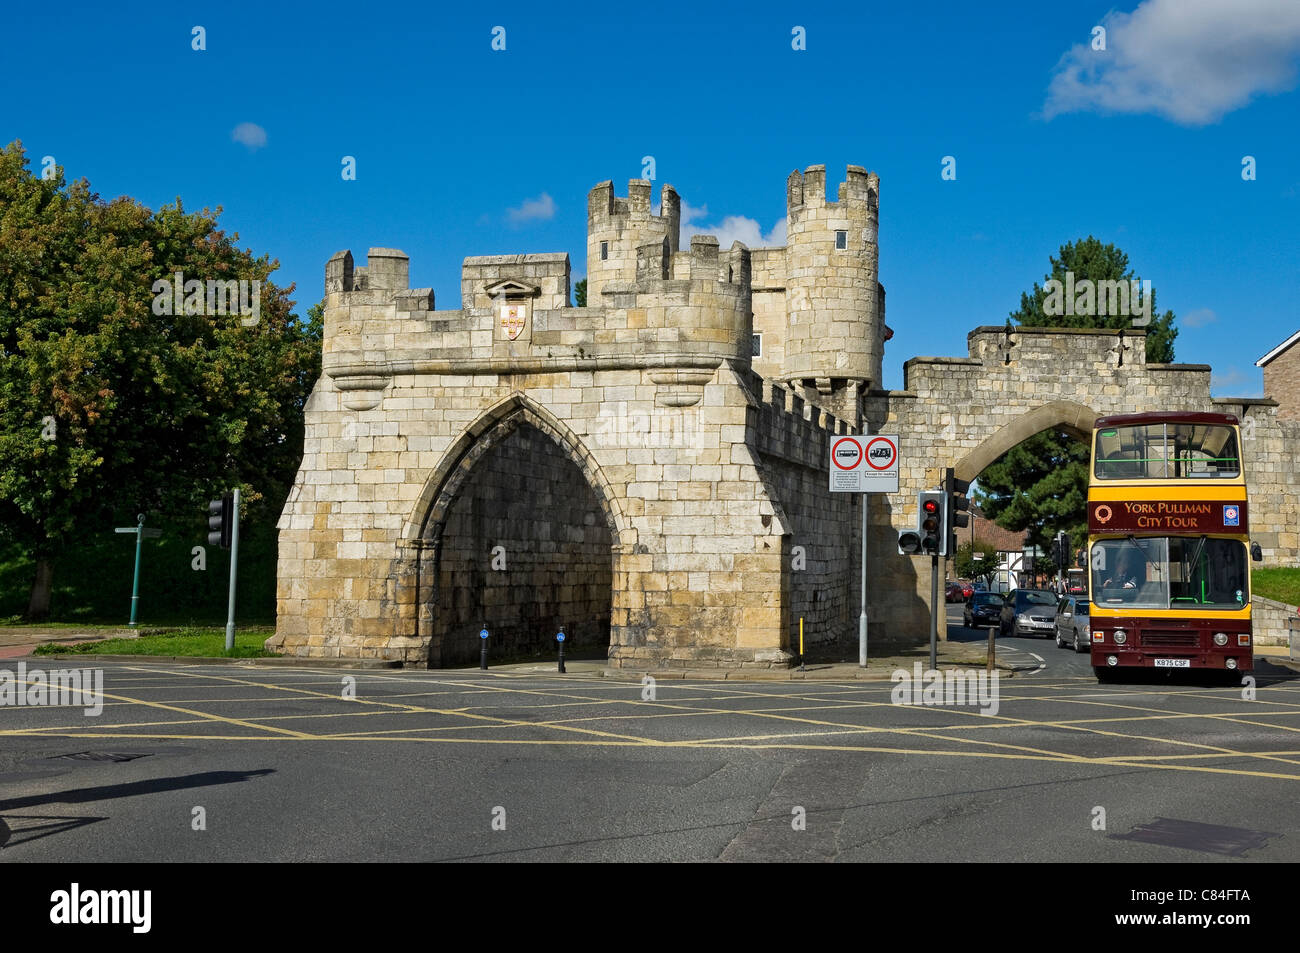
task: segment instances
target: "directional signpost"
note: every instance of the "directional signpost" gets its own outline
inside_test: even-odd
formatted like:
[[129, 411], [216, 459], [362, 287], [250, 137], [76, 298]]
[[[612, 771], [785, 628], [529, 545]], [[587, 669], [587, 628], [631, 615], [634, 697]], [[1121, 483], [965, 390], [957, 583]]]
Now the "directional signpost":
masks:
[[115, 528], [115, 533], [121, 534], [132, 533], [136, 534], [136, 546], [133, 585], [129, 626], [134, 628], [137, 624], [137, 613], [139, 594], [138, 590], [140, 575], [142, 542], [143, 538], [156, 538], [161, 536], [161, 529], [144, 529], [145, 514], [138, 514], [138, 524], [133, 527], [123, 527]]
[[831, 492], [856, 492], [862, 494], [861, 600], [859, 624], [859, 667], [866, 667], [868, 658], [866, 588], [868, 493], [897, 493], [899, 481], [898, 435], [864, 435], [831, 435], [830, 440], [830, 465], [829, 488]]

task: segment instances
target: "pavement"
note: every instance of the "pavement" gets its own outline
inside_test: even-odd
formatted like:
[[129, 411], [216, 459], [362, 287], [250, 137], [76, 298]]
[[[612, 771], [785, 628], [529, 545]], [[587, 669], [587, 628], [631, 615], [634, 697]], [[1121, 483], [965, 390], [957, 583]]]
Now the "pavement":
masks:
[[[929, 669], [929, 644], [900, 645], [882, 641], [869, 645], [868, 665], [863, 669], [855, 659], [842, 661], [814, 660], [801, 667], [781, 669], [701, 668], [639, 669], [609, 667], [604, 659], [565, 659], [568, 673], [637, 680], [649, 675], [659, 680], [792, 681], [889, 680], [897, 670], [911, 671], [917, 662]], [[29, 657], [36, 647], [43, 643], [81, 644], [118, 638], [134, 638], [167, 630], [161, 629], [78, 629], [63, 627], [1, 627], [0, 632], [0, 660]], [[964, 630], [960, 625], [959, 613], [948, 607], [949, 639], [936, 643], [937, 668], [941, 671], [954, 667], [987, 666], [987, 643], [985, 630]], [[220, 664], [234, 662], [265, 665], [365, 669], [399, 667], [396, 662], [284, 658], [260, 659], [199, 659], [152, 655], [157, 660]], [[1043, 660], [1025, 647], [1029, 640], [997, 640], [994, 665], [1005, 676], [1039, 669]], [[557, 671], [557, 661], [532, 661], [491, 665], [491, 670], [516, 674], [549, 674]], [[1256, 646], [1255, 655], [1300, 671], [1300, 662], [1291, 662], [1285, 646]], [[98, 655], [90, 656], [100, 660], [140, 660], [144, 655]], [[72, 654], [60, 658], [79, 658]]]
[[37, 646], [47, 643], [80, 644], [118, 638], [134, 638], [141, 634], [162, 631], [158, 629], [81, 629], [63, 626], [42, 627], [38, 626], [0, 626], [0, 659], [18, 658], [30, 655]]

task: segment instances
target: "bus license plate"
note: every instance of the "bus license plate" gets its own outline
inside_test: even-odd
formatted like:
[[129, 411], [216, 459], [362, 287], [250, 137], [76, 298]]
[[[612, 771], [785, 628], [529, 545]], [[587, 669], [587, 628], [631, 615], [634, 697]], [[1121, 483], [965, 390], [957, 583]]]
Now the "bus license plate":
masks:
[[1153, 660], [1155, 668], [1156, 667], [1190, 668], [1190, 660], [1185, 658], [1181, 659], [1168, 659], [1158, 658]]

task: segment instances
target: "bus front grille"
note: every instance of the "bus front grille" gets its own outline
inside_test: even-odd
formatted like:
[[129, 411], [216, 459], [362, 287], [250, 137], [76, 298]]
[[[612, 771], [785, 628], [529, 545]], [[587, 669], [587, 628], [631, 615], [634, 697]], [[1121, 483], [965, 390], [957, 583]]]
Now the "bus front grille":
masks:
[[1142, 632], [1140, 641], [1142, 645], [1156, 647], [1196, 647], [1198, 643], [1198, 634], [1193, 631], [1179, 631], [1167, 630], [1165, 631], [1152, 631]]

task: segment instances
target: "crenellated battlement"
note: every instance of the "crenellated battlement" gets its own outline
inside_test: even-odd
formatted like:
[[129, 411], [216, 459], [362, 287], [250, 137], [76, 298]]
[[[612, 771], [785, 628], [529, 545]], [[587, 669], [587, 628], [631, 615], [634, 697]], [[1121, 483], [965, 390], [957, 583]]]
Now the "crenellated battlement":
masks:
[[594, 187], [588, 196], [587, 249], [588, 300], [599, 301], [602, 288], [607, 282], [634, 280], [641, 247], [653, 242], [667, 242], [669, 255], [677, 253], [680, 246], [680, 198], [673, 186], [665, 184], [660, 190], [660, 214], [651, 214], [652, 182], [634, 178], [628, 182], [628, 198], [615, 197], [612, 181], [605, 181]]
[[779, 382], [762, 379], [756, 429], [756, 447], [761, 452], [815, 470], [825, 470], [827, 439], [830, 435], [858, 432], [856, 426], [808, 402], [793, 390]]
[[409, 289], [410, 258], [397, 248], [371, 248], [363, 265], [347, 249], [326, 264], [325, 365], [332, 375], [372, 380], [397, 367], [417, 367], [428, 373], [535, 372], [560, 365], [713, 367], [722, 359], [744, 372], [763, 359], [762, 374], [788, 382], [791, 390], [857, 424], [859, 396], [878, 376], [884, 341], [883, 290], [877, 279], [876, 221], [880, 179], [859, 166], [849, 166], [835, 202], [825, 201], [825, 166], [812, 166], [787, 180], [789, 208], [787, 245], [753, 252], [738, 241], [724, 250], [715, 236], [680, 234], [681, 200], [672, 185], [662, 185], [656, 210], [651, 181], [630, 179], [626, 197], [616, 196], [612, 181], [601, 182], [588, 193], [587, 308], [570, 307], [571, 266], [563, 253], [474, 256], [463, 260], [459, 310], [437, 311], [432, 289]]
[[846, 178], [838, 187], [837, 201], [828, 202], [826, 198], [826, 174], [824, 165], [812, 165], [801, 173], [798, 169], [791, 172], [787, 180], [787, 213], [795, 217], [801, 210], [821, 209], [844, 214], [858, 214], [863, 215], [877, 209], [879, 204], [879, 178], [876, 173], [867, 171], [864, 167], [852, 165], [847, 167]]

